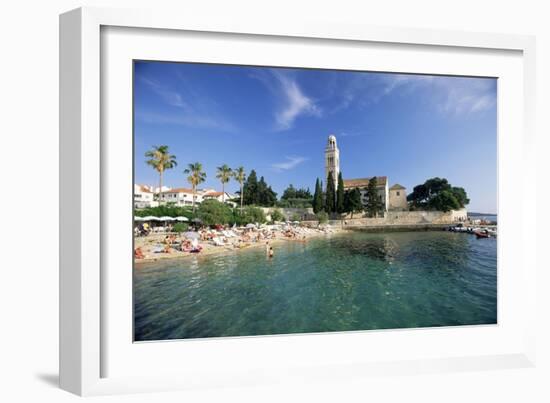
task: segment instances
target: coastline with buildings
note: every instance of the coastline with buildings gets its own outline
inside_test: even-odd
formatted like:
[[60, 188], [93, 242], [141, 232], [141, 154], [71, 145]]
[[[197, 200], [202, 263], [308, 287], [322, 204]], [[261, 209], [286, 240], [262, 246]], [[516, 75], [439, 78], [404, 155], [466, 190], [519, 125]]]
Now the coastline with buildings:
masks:
[[[249, 193], [259, 186], [244, 181], [246, 176], [242, 174], [238, 180], [242, 190], [232, 193], [211, 188], [198, 188], [193, 173], [188, 179], [193, 186], [188, 188], [134, 184], [134, 207], [136, 214], [135, 237], [136, 262], [141, 263], [153, 260], [182, 257], [197, 254], [207, 255], [222, 254], [252, 247], [297, 240], [305, 242], [312, 237], [359, 230], [370, 232], [443, 230], [458, 225], [468, 227], [476, 225], [476, 229], [481, 231], [483, 222], [470, 217], [464, 205], [454, 201], [456, 208], [422, 209], [429, 203], [415, 205], [414, 192], [423, 192], [422, 186], [441, 188], [440, 192], [454, 193], [467, 203], [466, 192], [461, 188], [452, 188], [445, 179], [433, 178], [418, 186], [408, 196], [406, 188], [398, 183], [391, 185], [387, 176], [378, 176], [344, 179], [340, 167], [340, 152], [335, 135], [329, 135], [324, 152], [325, 167], [325, 186], [318, 178], [313, 196], [308, 190], [294, 189], [291, 184], [281, 198], [282, 206], [277, 205], [277, 199], [272, 199], [272, 206], [268, 207], [251, 203]], [[234, 217], [218, 217], [207, 211], [209, 222], [203, 222], [205, 208], [217, 210], [223, 207]], [[296, 196], [301, 192], [310, 198], [304, 198], [302, 207], [292, 207], [298, 198], [284, 196]], [[222, 177], [222, 185], [235, 176], [229, 168], [227, 175]], [[154, 216], [149, 213], [159, 210], [163, 212], [163, 216]]]
[[469, 325], [497, 324], [497, 217], [472, 212], [497, 212], [496, 151], [496, 79], [296, 68], [134, 61], [134, 73], [133, 296], [133, 340], [140, 341]]

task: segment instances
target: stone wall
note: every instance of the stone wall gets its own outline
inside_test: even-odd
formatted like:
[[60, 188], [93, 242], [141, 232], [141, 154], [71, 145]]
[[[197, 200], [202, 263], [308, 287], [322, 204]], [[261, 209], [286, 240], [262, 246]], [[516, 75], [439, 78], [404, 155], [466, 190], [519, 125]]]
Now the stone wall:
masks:
[[[389, 211], [385, 212], [383, 217], [371, 218], [366, 218], [357, 213], [352, 220], [348, 216], [344, 218], [345, 224], [340, 220], [330, 220], [327, 224], [337, 226], [343, 225], [349, 227], [357, 226], [366, 227], [371, 226], [375, 227], [380, 226], [388, 226], [431, 225], [439, 225], [456, 223], [467, 218], [467, 209], [453, 210], [448, 212], [436, 211]], [[300, 216], [310, 216], [314, 214], [312, 208], [281, 208], [271, 207], [269, 208], [261, 207], [269, 221], [270, 215], [273, 210], [277, 209], [289, 220], [296, 214]], [[313, 226], [317, 226], [318, 222], [314, 220], [302, 222], [304, 225]]]
[[467, 215], [466, 209], [459, 210], [453, 210], [448, 212], [436, 211], [387, 211], [384, 218], [370, 218], [346, 219], [346, 226], [376, 226], [407, 225], [430, 225], [451, 224], [465, 219]]
[[280, 211], [284, 215], [287, 220], [291, 219], [294, 215], [298, 215], [302, 217], [306, 215], [313, 215], [313, 208], [289, 208], [267, 207], [260, 207], [263, 211], [269, 221], [271, 217], [270, 216], [271, 212], [276, 209]]
[[[366, 218], [362, 217], [350, 219], [349, 217], [342, 220], [331, 220], [327, 223], [332, 226], [355, 227], [398, 227], [431, 226], [438, 226], [449, 225], [466, 219], [467, 213], [466, 209], [460, 209], [447, 212], [435, 211], [390, 211], [385, 213], [384, 217], [372, 218]], [[301, 224], [315, 227], [318, 225], [317, 221], [306, 221]]]

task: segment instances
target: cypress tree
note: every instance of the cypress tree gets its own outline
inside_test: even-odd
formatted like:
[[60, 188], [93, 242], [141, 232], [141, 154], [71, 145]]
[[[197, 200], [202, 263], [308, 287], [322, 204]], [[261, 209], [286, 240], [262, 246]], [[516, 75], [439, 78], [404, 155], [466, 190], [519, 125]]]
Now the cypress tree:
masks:
[[349, 192], [348, 199], [348, 204], [347, 211], [352, 213], [351, 214], [351, 218], [353, 219], [353, 214], [357, 212], [361, 212], [363, 209], [363, 204], [361, 198], [361, 193], [359, 189], [355, 188]]
[[323, 205], [322, 188], [319, 180], [317, 177], [315, 185], [315, 190], [313, 198], [313, 210], [315, 214], [323, 210]]
[[344, 213], [345, 209], [344, 196], [344, 184], [342, 176], [342, 175], [341, 171], [338, 176], [338, 185], [336, 197], [336, 211], [341, 214]]
[[326, 198], [325, 203], [325, 211], [329, 214], [335, 212], [336, 202], [336, 198], [334, 181], [332, 173], [330, 171], [327, 180]]
[[371, 217], [376, 217], [378, 213], [381, 209], [382, 205], [381, 201], [379, 199], [377, 188], [377, 177], [372, 177], [369, 181], [367, 189], [367, 211]]
[[251, 170], [251, 171], [243, 187], [243, 201], [245, 205], [249, 205], [258, 204], [259, 200], [257, 175], [255, 170]]

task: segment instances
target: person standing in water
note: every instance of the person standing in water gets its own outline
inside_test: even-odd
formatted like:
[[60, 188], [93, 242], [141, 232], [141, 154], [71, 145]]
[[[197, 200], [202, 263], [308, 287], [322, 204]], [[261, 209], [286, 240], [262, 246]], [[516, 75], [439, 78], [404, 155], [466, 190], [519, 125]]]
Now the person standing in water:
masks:
[[268, 257], [271, 258], [273, 258], [274, 254], [273, 248], [271, 247], [269, 247]]

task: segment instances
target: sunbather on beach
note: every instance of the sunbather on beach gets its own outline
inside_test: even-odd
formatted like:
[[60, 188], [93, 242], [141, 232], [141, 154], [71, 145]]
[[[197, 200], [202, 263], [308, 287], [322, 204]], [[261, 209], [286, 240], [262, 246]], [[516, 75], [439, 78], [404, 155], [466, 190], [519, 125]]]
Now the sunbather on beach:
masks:
[[145, 255], [144, 255], [141, 247], [136, 247], [134, 253], [134, 257], [137, 259], [144, 259], [145, 257]]

